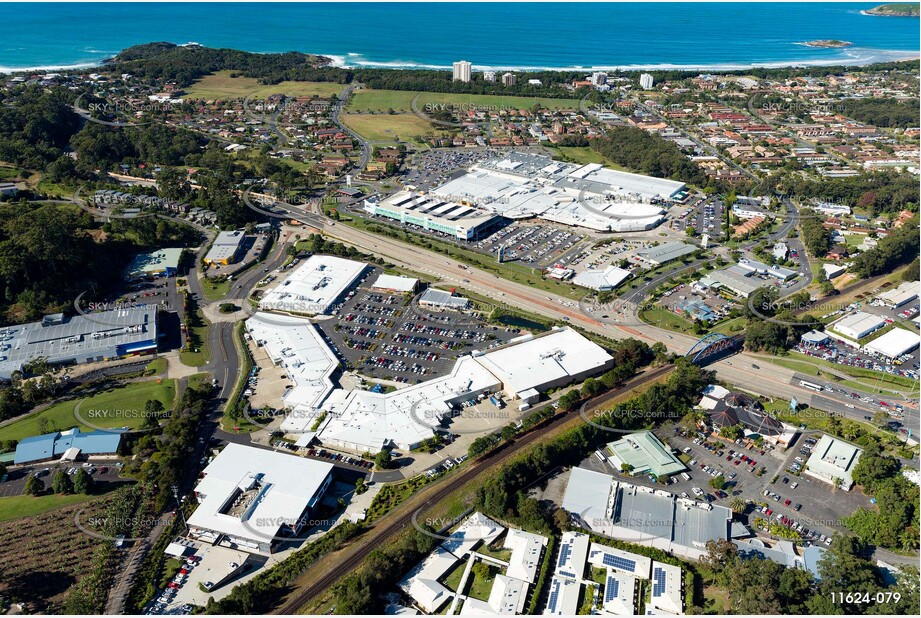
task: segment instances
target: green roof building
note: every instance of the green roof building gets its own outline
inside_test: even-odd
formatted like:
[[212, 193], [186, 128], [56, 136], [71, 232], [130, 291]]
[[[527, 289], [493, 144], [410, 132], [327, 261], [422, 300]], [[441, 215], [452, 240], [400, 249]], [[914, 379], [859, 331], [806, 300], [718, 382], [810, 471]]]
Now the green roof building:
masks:
[[686, 469], [685, 465], [650, 431], [643, 431], [628, 435], [617, 441], [608, 444], [607, 449], [610, 454], [608, 460], [616, 469], [621, 470], [625, 464], [632, 466], [632, 475], [651, 474], [657, 477], [673, 475]]

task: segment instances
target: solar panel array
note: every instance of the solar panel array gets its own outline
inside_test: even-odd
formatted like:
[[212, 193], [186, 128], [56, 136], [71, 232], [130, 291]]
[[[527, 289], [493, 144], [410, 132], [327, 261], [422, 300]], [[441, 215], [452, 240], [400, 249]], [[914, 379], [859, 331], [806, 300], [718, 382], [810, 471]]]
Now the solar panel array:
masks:
[[632, 574], [636, 569], [636, 562], [633, 560], [609, 554], [606, 553], [603, 558], [603, 564], [609, 566], [631, 572]]
[[552, 613], [556, 611], [556, 607], [558, 600], [560, 592], [561, 584], [559, 580], [554, 580], [552, 585], [548, 603], [547, 608]]
[[608, 577], [607, 580], [604, 601], [604, 603], [608, 603], [617, 598], [619, 591], [619, 580], [613, 577]]
[[664, 594], [666, 586], [666, 574], [664, 570], [658, 567], [653, 569], [653, 581], [652, 598], [658, 598]]
[[560, 567], [567, 563], [568, 559], [572, 552], [572, 546], [569, 542], [561, 546], [561, 548], [557, 566]]

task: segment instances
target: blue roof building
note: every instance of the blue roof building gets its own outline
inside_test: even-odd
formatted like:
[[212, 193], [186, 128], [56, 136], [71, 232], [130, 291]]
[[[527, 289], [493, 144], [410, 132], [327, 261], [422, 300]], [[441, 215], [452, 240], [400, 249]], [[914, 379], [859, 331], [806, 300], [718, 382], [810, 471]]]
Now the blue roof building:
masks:
[[76, 448], [83, 454], [89, 455], [112, 454], [117, 452], [121, 438], [121, 433], [116, 432], [98, 431], [86, 433], [81, 432], [79, 428], [73, 428], [67, 431], [52, 433], [26, 438], [19, 442], [16, 449], [14, 463], [21, 464], [50, 459], [63, 455], [69, 448]]

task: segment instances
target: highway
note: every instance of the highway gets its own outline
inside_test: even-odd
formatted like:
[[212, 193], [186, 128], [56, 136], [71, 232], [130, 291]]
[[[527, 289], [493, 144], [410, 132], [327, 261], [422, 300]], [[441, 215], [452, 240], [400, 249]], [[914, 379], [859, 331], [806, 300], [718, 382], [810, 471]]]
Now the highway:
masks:
[[[662, 342], [670, 351], [684, 355], [699, 338], [648, 325], [628, 318], [628, 324], [620, 323], [601, 308], [580, 308], [578, 303], [547, 291], [535, 289], [503, 278], [442, 255], [387, 237], [375, 235], [300, 209], [293, 205], [277, 202], [275, 208], [286, 212], [288, 216], [322, 230], [326, 235], [387, 259], [409, 269], [435, 276], [444, 283], [489, 298], [495, 305], [521, 309], [531, 313], [567, 322], [611, 339], [634, 337], [650, 343]], [[743, 352], [710, 365], [720, 379], [750, 392], [768, 397], [795, 398], [801, 403], [822, 406], [824, 399], [815, 397], [816, 393], [799, 385], [794, 371], [769, 363], [753, 354]], [[855, 400], [853, 409], [842, 407], [844, 416], [858, 420], [877, 411], [878, 407]]]

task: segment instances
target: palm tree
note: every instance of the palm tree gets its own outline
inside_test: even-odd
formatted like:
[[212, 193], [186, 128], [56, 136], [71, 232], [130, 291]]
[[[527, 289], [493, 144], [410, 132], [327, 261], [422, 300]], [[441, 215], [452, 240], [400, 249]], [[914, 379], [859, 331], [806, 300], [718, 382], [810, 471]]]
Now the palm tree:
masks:
[[746, 509], [747, 505], [745, 501], [740, 498], [736, 498], [731, 502], [730, 507], [733, 513], [742, 514]]

